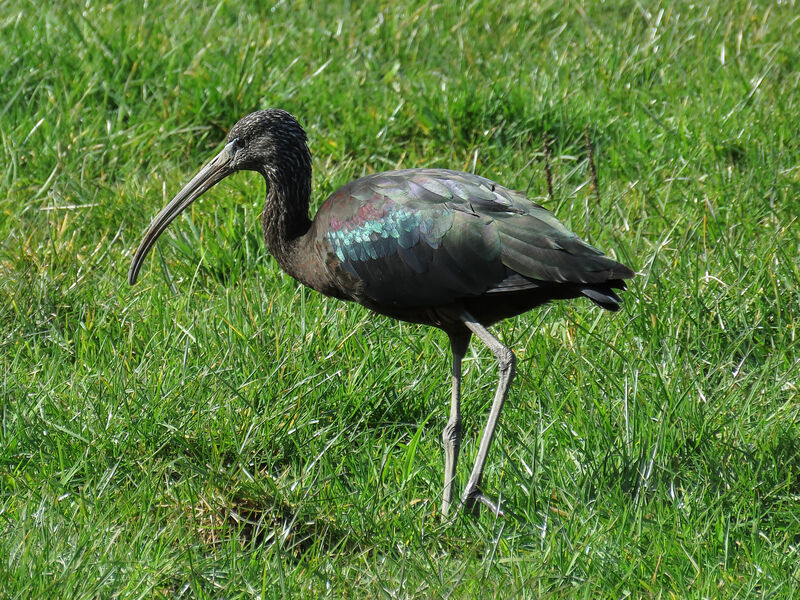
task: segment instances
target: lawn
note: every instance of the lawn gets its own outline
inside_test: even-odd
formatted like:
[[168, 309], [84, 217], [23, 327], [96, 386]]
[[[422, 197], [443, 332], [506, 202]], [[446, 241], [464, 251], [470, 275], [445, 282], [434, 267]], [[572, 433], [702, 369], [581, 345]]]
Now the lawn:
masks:
[[[317, 3], [64, 2], [48, 9], [39, 3], [11, 0], [0, 19], [0, 598], [797, 598], [800, 594], [800, 31], [796, 1], [702, 4], [621, 2]], [[255, 173], [240, 173], [214, 188], [164, 234], [133, 288], [125, 281], [131, 255], [149, 221], [212, 154], [240, 115], [269, 106], [286, 108], [305, 126], [314, 158], [313, 211], [335, 188], [360, 175], [400, 167], [443, 167], [472, 171], [529, 194], [585, 239], [636, 270], [620, 313], [608, 314], [584, 299], [551, 304], [493, 328], [518, 355], [518, 371], [486, 469], [484, 490], [501, 501], [507, 514], [441, 520], [442, 430], [449, 414], [449, 347], [443, 333], [387, 319], [305, 289], [281, 272], [260, 241], [264, 182]], [[458, 488], [465, 484], [498, 374], [491, 353], [474, 342], [465, 360], [464, 441]], [[550, 139], [554, 193], [547, 194], [543, 142]], [[584, 133], [593, 145], [600, 189], [593, 188]]]

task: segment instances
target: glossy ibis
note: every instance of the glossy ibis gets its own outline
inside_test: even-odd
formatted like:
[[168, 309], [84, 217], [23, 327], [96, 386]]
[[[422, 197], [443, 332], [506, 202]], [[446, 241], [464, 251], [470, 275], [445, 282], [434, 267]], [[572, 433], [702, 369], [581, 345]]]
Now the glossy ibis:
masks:
[[174, 218], [219, 181], [238, 170], [258, 171], [266, 181], [266, 200], [261, 219], [266, 246], [282, 268], [295, 279], [325, 295], [362, 304], [373, 311], [394, 318], [441, 328], [449, 336], [453, 357], [450, 416], [443, 433], [445, 464], [442, 512], [447, 515], [453, 500], [453, 489], [462, 432], [460, 409], [461, 362], [473, 333], [493, 352], [499, 367], [499, 381], [472, 472], [461, 500], [472, 511], [480, 501], [498, 515], [500, 508], [480, 491], [481, 479], [496, 424], [515, 372], [515, 354], [486, 329], [492, 324], [552, 300], [585, 296], [604, 309], [617, 310], [621, 301], [613, 289], [625, 289], [624, 281], [635, 274], [627, 267], [607, 257], [564, 227], [552, 214], [523, 195], [476, 175], [443, 169], [412, 169], [370, 174], [341, 187], [323, 203], [313, 220], [308, 217], [312, 169], [306, 134], [295, 118], [284, 110], [270, 109], [247, 115], [234, 125], [224, 146], [152, 221], [135, 253], [129, 273], [129, 282], [134, 285], [146, 254]]

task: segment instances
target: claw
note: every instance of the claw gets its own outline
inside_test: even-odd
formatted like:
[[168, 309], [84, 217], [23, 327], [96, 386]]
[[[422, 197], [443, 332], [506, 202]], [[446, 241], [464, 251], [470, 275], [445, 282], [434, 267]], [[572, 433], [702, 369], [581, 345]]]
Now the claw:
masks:
[[464, 501], [465, 510], [474, 516], [478, 516], [478, 503], [485, 505], [495, 516], [501, 517], [505, 517], [505, 514], [501, 508], [500, 503], [492, 500], [478, 489], [476, 489], [468, 495], [467, 495]]

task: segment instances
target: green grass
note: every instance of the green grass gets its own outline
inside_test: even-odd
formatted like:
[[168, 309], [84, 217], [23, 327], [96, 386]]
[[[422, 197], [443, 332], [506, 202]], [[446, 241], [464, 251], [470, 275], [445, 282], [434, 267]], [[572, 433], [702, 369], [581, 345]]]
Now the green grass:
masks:
[[[800, 585], [800, 131], [800, 23], [797, 4], [735, 1], [710, 9], [697, 4], [616, 2], [390, 3], [216, 3], [57, 3], [57, 9], [22, 0], [3, 4], [0, 38], [0, 596], [11, 598], [432, 598], [797, 598]], [[265, 186], [255, 174], [240, 174], [214, 189], [164, 236], [133, 289], [125, 281], [131, 253], [150, 218], [215, 150], [242, 114], [269, 106], [286, 107], [306, 126], [315, 160], [315, 207], [335, 188], [360, 174], [397, 167], [436, 166], [476, 171], [539, 199], [578, 234], [637, 269], [622, 312], [610, 316], [584, 300], [555, 304], [498, 326], [498, 336], [517, 351], [519, 371], [489, 460], [484, 488], [501, 499], [509, 515], [440, 523], [441, 431], [447, 418], [449, 359], [444, 334], [372, 316], [362, 308], [318, 296], [282, 274], [261, 245], [258, 221]], [[465, 442], [459, 476], [463, 487], [496, 380], [492, 355], [474, 345], [465, 363]], [[601, 187], [599, 204], [591, 189], [582, 132], [588, 127], [594, 140]], [[546, 198], [541, 139], [552, 138], [555, 199]]]

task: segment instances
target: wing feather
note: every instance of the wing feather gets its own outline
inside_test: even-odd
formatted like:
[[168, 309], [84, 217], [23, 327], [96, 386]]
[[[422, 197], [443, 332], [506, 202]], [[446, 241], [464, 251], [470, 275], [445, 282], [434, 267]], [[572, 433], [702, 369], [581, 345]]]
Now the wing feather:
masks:
[[362, 282], [362, 294], [372, 302], [406, 306], [433, 306], [490, 292], [497, 293], [571, 284], [597, 303], [608, 308], [618, 304], [619, 299], [609, 286], [621, 287], [621, 280], [634, 275], [628, 268], [607, 257], [563, 226], [552, 214], [523, 195], [478, 176], [446, 170], [406, 170], [368, 176], [350, 183], [339, 190], [323, 205], [317, 218], [328, 220], [327, 239], [342, 268]]

